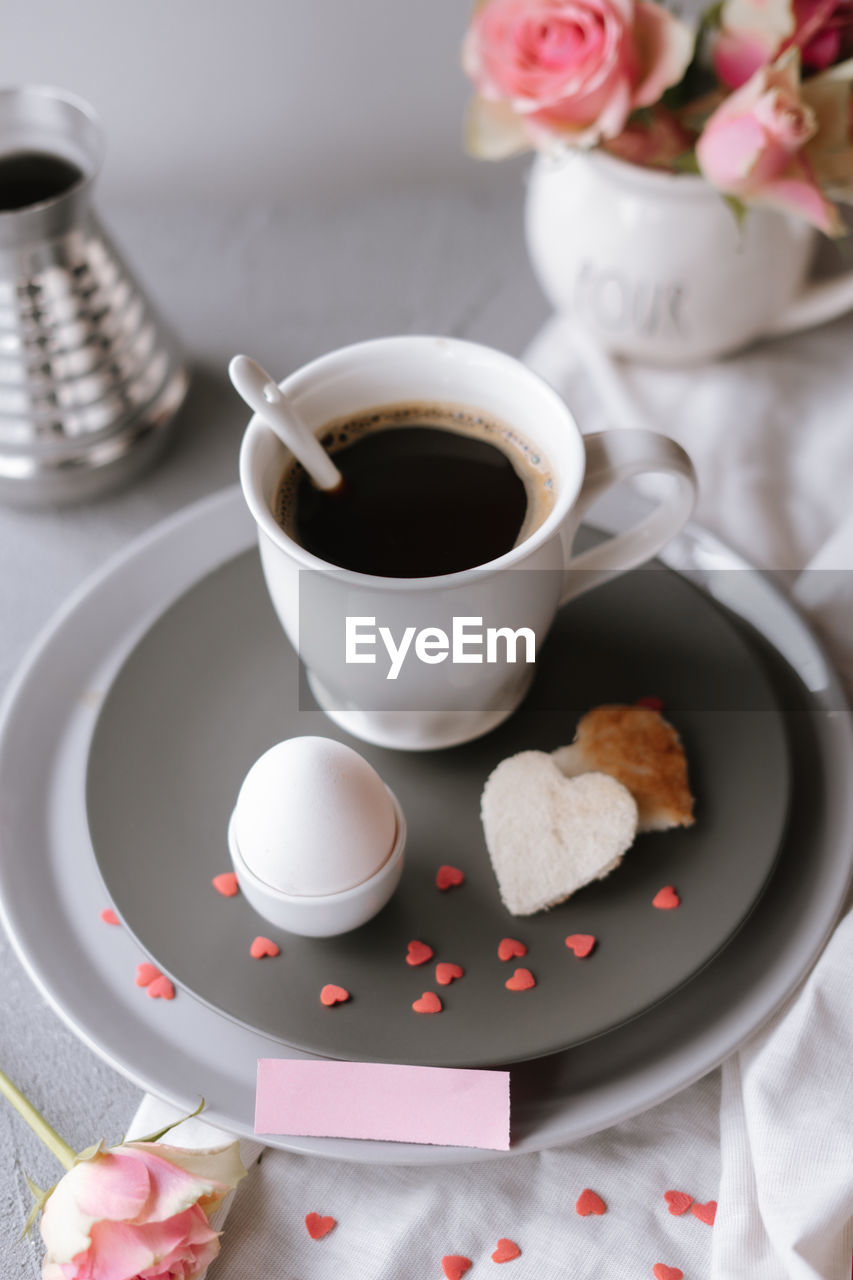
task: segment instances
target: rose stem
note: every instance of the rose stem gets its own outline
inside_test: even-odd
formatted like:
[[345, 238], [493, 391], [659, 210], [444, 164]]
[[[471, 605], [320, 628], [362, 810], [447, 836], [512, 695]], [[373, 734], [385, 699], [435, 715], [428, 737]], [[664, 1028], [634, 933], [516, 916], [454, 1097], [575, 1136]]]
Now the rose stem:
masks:
[[76, 1153], [55, 1131], [26, 1097], [0, 1069], [0, 1091], [30, 1127], [37, 1136], [50, 1150], [67, 1171], [71, 1169], [77, 1158]]

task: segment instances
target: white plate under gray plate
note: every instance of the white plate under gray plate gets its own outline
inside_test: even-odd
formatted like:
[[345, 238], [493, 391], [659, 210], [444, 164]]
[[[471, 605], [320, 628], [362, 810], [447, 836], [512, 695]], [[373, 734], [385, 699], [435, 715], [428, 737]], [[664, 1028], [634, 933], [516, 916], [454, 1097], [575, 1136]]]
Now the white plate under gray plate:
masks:
[[[210, 1121], [244, 1135], [252, 1132], [256, 1058], [263, 1056], [305, 1056], [228, 1018], [185, 992], [171, 1005], [148, 999], [128, 978], [143, 954], [128, 930], [101, 925], [97, 911], [109, 902], [89, 839], [84, 794], [89, 745], [103, 695], [140, 636], [165, 609], [209, 572], [251, 546], [256, 534], [236, 488], [202, 501], [156, 528], [112, 561], [77, 593], [38, 641], [7, 694], [0, 722], [0, 902], [4, 923], [26, 968], [43, 995], [84, 1041], [137, 1084], [190, 1110], [203, 1093]], [[840, 686], [808, 630], [779, 592], [709, 535], [693, 527], [671, 545], [664, 559], [755, 628], [786, 716], [792, 747], [792, 816], [776, 869], [750, 920], [719, 957], [668, 999], [623, 1026], [568, 1051], [513, 1068], [513, 1153], [541, 1149], [595, 1132], [655, 1104], [701, 1076], [741, 1044], [787, 997], [818, 955], [840, 910], [853, 868], [853, 736]], [[372, 1163], [436, 1163], [494, 1158], [494, 1154], [461, 1149], [333, 1139], [276, 1138], [273, 1146]]]

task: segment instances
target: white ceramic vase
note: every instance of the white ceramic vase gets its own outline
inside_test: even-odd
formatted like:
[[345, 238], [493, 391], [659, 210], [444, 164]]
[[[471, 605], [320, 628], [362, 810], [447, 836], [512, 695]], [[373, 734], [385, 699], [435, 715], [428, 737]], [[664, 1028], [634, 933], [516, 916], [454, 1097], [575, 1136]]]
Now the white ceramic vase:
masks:
[[698, 176], [675, 174], [630, 164], [600, 151], [574, 151], [559, 159], [537, 156], [529, 181], [526, 216], [527, 241], [532, 265], [545, 294], [558, 312], [574, 316], [588, 334], [610, 351], [648, 362], [687, 365], [732, 352], [764, 336], [787, 333], [819, 324], [853, 308], [853, 271], [820, 283], [809, 283], [808, 275], [819, 233], [803, 221], [763, 209], [751, 208], [740, 223], [717, 191]]

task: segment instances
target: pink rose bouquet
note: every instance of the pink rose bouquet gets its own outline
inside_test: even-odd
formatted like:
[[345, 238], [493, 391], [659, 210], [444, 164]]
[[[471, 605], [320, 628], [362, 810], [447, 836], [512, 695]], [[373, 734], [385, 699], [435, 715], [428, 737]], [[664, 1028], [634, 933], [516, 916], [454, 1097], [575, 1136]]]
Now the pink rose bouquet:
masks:
[[196, 1151], [163, 1145], [158, 1141], [168, 1129], [141, 1141], [127, 1142], [108, 1150], [102, 1142], [77, 1155], [55, 1132], [1, 1071], [0, 1090], [65, 1166], [66, 1174], [47, 1192], [29, 1184], [37, 1201], [30, 1222], [41, 1211], [40, 1230], [46, 1249], [42, 1270], [44, 1280], [196, 1280], [219, 1252], [219, 1237], [208, 1219], [245, 1174], [236, 1142], [214, 1150]]
[[568, 147], [602, 147], [629, 163], [700, 175], [742, 214], [747, 205], [762, 205], [800, 216], [828, 235], [842, 234], [844, 227], [835, 201], [853, 200], [853, 109], [850, 86], [853, 79], [853, 0], [727, 0], [708, 9], [694, 34], [654, 0], [478, 0], [463, 42], [463, 65], [476, 90], [469, 114], [468, 147], [476, 156], [498, 158], [529, 147], [557, 152]]

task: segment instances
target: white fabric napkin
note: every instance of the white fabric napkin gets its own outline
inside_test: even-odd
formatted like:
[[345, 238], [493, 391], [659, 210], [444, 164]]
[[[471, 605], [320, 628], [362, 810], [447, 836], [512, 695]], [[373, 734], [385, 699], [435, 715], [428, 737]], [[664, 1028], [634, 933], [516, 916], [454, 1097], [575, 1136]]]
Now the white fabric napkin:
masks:
[[[781, 342], [763, 344], [740, 356], [695, 370], [650, 369], [600, 357], [566, 320], [552, 319], [530, 347], [526, 359], [564, 395], [585, 431], [614, 426], [650, 426], [678, 439], [691, 454], [699, 476], [697, 519], [760, 567], [787, 572], [794, 601], [807, 610], [849, 685], [853, 689], [853, 369], [850, 359], [853, 324], [850, 320]], [[719, 1132], [722, 1172], [711, 1272], [715, 1280], [743, 1276], [753, 1280], [848, 1280], [853, 1244], [853, 917], [847, 914], [801, 992], [772, 1023], [723, 1065]]]
[[[278, 1275], [310, 1280], [420, 1280], [442, 1276], [441, 1257], [460, 1253], [473, 1260], [472, 1277], [491, 1274], [491, 1255], [500, 1236], [516, 1240], [523, 1254], [509, 1265], [509, 1280], [535, 1280], [566, 1275], [604, 1280], [651, 1280], [655, 1263], [678, 1269], [691, 1280], [849, 1280], [853, 1241], [853, 916], [846, 916], [808, 979], [782, 1012], [721, 1068], [662, 1105], [594, 1137], [547, 1152], [465, 1166], [399, 1168], [355, 1165], [269, 1150], [235, 1195], [219, 1259], [210, 1268], [210, 1280], [255, 1280]], [[696, 518], [760, 567], [788, 571], [793, 593], [812, 617], [853, 688], [853, 320], [760, 348], [700, 369], [661, 371], [580, 358], [573, 333], [559, 320], [548, 324], [526, 357], [565, 397], [584, 430], [651, 424], [682, 442], [695, 461], [702, 489]], [[713, 1228], [688, 1213], [673, 1217], [663, 1197], [666, 1190], [682, 1190], [701, 1203], [720, 1202]], [[604, 1216], [579, 1217], [576, 1198], [588, 1186], [608, 1204]], [[303, 1222], [309, 1212], [332, 1216], [338, 1224], [324, 1239], [311, 1240]]]

